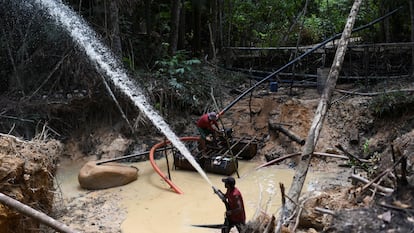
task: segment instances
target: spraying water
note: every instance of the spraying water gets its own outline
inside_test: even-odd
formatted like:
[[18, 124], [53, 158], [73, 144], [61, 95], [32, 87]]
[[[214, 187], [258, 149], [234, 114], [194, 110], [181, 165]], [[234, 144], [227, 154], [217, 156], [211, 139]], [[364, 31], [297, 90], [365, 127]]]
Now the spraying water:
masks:
[[60, 0], [34, 0], [37, 4], [47, 11], [48, 14], [71, 35], [72, 39], [85, 51], [90, 60], [94, 62], [97, 69], [104, 72], [109, 79], [108, 81], [113, 83], [119, 90], [133, 101], [133, 102], [170, 141], [185, 157], [208, 183], [212, 186], [211, 182], [204, 171], [195, 160], [189, 151], [175, 134], [164, 120], [151, 106], [147, 101], [141, 89], [132, 82], [126, 74], [126, 72], [112, 53], [98, 38], [95, 32], [90, 28], [86, 22], [67, 6], [63, 4]]

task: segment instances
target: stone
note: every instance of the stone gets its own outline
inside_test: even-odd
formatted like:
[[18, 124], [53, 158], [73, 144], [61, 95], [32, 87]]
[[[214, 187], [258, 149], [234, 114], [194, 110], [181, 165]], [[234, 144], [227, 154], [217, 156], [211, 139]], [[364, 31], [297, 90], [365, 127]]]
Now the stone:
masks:
[[138, 168], [117, 163], [108, 163], [99, 165], [95, 165], [97, 161], [89, 161], [81, 168], [78, 176], [78, 180], [81, 187], [85, 189], [95, 190], [99, 189], [103, 189], [125, 185], [131, 182], [136, 180], [138, 177]]

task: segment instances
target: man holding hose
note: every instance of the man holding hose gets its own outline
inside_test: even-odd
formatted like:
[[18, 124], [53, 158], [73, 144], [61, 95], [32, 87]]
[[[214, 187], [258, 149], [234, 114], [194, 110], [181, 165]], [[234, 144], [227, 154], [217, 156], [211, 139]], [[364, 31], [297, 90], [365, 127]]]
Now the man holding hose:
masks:
[[213, 187], [214, 192], [219, 196], [226, 205], [225, 220], [224, 226], [222, 229], [222, 233], [229, 233], [231, 228], [235, 226], [240, 233], [242, 228], [245, 224], [246, 218], [243, 200], [242, 195], [238, 188], [235, 187], [235, 179], [231, 176], [221, 179], [224, 183], [227, 190], [224, 195], [220, 190]]

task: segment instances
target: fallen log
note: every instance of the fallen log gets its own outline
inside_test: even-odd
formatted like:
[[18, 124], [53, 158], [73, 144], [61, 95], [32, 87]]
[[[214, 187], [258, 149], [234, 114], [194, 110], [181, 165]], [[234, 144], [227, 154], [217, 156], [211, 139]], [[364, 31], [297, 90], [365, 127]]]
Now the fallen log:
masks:
[[81, 233], [79, 232], [71, 229], [66, 225], [52, 218], [45, 214], [26, 205], [2, 193], [0, 193], [0, 202], [12, 208], [25, 215], [35, 219], [40, 222], [58, 231], [58, 232], [69, 233]]
[[315, 211], [316, 211], [320, 212], [324, 214], [328, 214], [334, 216], [338, 215], [335, 213], [336, 212], [325, 208], [317, 207], [315, 207]]
[[388, 208], [400, 211], [409, 212], [414, 213], [414, 209], [400, 207], [395, 205], [388, 204], [383, 201], [382, 202], [378, 204], [378, 205]]
[[[394, 189], [382, 186], [378, 184], [373, 183], [369, 184], [378, 190], [385, 193], [390, 194], [394, 192]], [[361, 182], [366, 183], [364, 184], [370, 183], [370, 181], [356, 174], [352, 174], [350, 178], [354, 179]]]
[[341, 159], [343, 159], [347, 160], [348, 158], [347, 156], [335, 154], [320, 152], [313, 152], [313, 155], [315, 155], [329, 157]]
[[349, 91], [337, 89], [335, 91], [346, 94], [356, 95], [365, 96], [375, 96], [387, 94], [393, 93], [408, 92], [414, 92], [414, 89], [407, 89], [391, 90], [380, 92], [365, 93]]
[[[348, 161], [349, 157], [342, 155], [328, 153], [320, 152], [313, 152], [313, 155], [316, 155], [329, 157], [343, 159], [347, 159]], [[371, 161], [363, 159], [361, 159], [359, 160], [365, 163], [370, 163]]]
[[[280, 162], [284, 160], [292, 157], [301, 155], [300, 151], [295, 153], [289, 154], [272, 160], [265, 163], [257, 167], [256, 166], [256, 170], [273, 164]], [[327, 153], [321, 152], [313, 152], [313, 155], [315, 155], [329, 157], [348, 160], [349, 159], [347, 156], [334, 154]], [[367, 160], [363, 160], [361, 161], [368, 162]]]
[[372, 184], [378, 181], [383, 177], [394, 170], [396, 166], [406, 158], [405, 156], [401, 156], [392, 166], [393, 167], [388, 168], [381, 173], [371, 181], [365, 185], [364, 186], [362, 189], [363, 190], [367, 188]]
[[281, 126], [280, 124], [276, 123], [269, 122], [269, 129], [275, 130], [280, 132], [284, 134], [290, 138], [292, 140], [296, 142], [301, 145], [303, 145], [305, 144], [305, 140], [303, 139], [302, 139], [294, 133], [287, 129]]

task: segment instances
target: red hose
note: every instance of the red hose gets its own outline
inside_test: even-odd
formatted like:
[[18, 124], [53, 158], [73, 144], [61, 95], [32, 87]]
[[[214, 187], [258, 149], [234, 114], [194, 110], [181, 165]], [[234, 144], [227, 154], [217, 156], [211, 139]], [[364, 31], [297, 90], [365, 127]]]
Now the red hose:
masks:
[[[149, 156], [150, 161], [152, 166], [157, 173], [161, 176], [161, 178], [165, 180], [175, 192], [179, 194], [183, 194], [183, 193], [180, 188], [173, 183], [159, 168], [155, 162], [154, 158], [154, 154], [158, 148], [160, 148], [168, 144], [172, 144], [171, 143], [168, 139], [167, 141], [161, 142], [153, 146], [150, 151]], [[181, 137], [180, 140], [183, 141], [199, 141], [199, 137], [193, 136], [189, 136], [187, 137]]]

